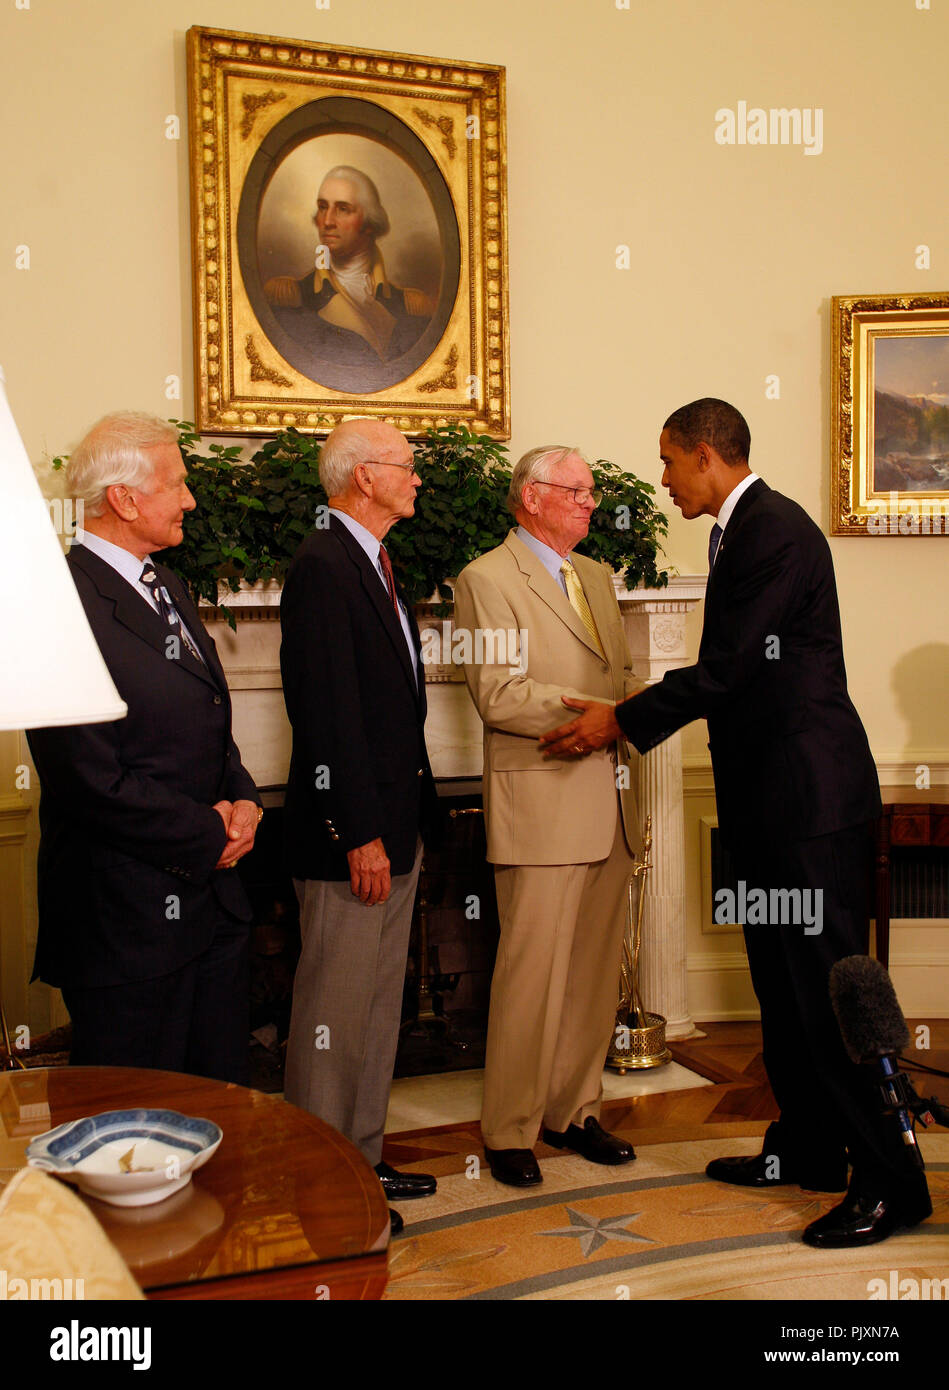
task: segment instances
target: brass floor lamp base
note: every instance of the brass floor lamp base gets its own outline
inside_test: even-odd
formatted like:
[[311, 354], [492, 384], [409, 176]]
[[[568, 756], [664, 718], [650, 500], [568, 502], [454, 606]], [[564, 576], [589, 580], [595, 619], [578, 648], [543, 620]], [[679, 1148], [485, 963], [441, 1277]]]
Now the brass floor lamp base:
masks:
[[[671, 1060], [671, 1054], [666, 1046], [665, 1032], [666, 1020], [662, 1015], [645, 1012], [647, 1027], [630, 1026], [636, 1017], [635, 1013], [630, 1015], [630, 1025], [620, 1022], [614, 1033], [614, 1039], [607, 1056], [606, 1065], [623, 1076], [628, 1070], [648, 1069], [663, 1065]], [[628, 1029], [629, 1048], [620, 1048], [619, 1043], [626, 1040], [622, 1029]]]

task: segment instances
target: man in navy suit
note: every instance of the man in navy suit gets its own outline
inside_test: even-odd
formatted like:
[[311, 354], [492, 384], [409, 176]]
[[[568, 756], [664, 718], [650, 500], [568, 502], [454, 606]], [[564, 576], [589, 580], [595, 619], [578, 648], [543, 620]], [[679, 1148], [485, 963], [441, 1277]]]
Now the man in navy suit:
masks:
[[712, 1160], [708, 1176], [741, 1186], [768, 1187], [786, 1183], [836, 1192], [847, 1186], [848, 1157], [854, 1169], [845, 1201], [808, 1227], [803, 1239], [816, 1246], [843, 1247], [873, 1243], [932, 1212], [924, 1176], [913, 1169], [895, 1125], [884, 1119], [873, 1082], [847, 1057], [829, 999], [828, 974], [836, 960], [868, 951], [871, 824], [881, 805], [875, 766], [863, 727], [847, 692], [837, 595], [829, 546], [821, 531], [796, 503], [770, 489], [749, 467], [750, 435], [744, 418], [727, 402], [705, 398], [682, 407], [667, 419], [660, 438], [662, 482], [685, 517], [713, 516], [704, 625], [697, 664], [667, 673], [659, 683], [615, 706], [564, 699], [585, 714], [542, 739], [550, 755], [566, 756], [602, 746], [621, 733], [643, 753], [699, 716], [708, 722], [720, 831], [748, 896], [761, 889], [766, 909], [747, 913], [744, 931], [753, 983], [760, 1003], [764, 1061], [781, 1116], [766, 1132], [761, 1155]]
[[34, 730], [27, 736], [41, 781], [41, 840], [38, 862], [39, 932], [34, 976], [61, 988], [73, 1025], [72, 1064], [156, 1067], [240, 1082], [247, 1080], [249, 904], [234, 866], [252, 847], [261, 812], [257, 792], [231, 736], [231, 710], [226, 680], [215, 650], [184, 587], [151, 553], [181, 544], [184, 513], [194, 507], [174, 426], [151, 416], [129, 413], [109, 415], [92, 428], [69, 459], [69, 491], [84, 504], [84, 543], [73, 545], [67, 560], [91, 628], [129, 714], [117, 722]]
[[[300, 906], [302, 950], [295, 978], [285, 1086], [286, 1099], [319, 1116], [349, 1138], [375, 1168], [388, 1197], [394, 1200], [426, 1196], [436, 1190], [433, 1176], [399, 1173], [382, 1161], [383, 1134], [397, 1042], [410, 927], [422, 853], [422, 833], [433, 822], [436, 794], [424, 739], [426, 701], [418, 631], [410, 608], [404, 601], [382, 541], [394, 524], [413, 515], [419, 480], [410, 446], [398, 429], [379, 421], [358, 419], [336, 426], [321, 449], [319, 471], [329, 502], [328, 527], [317, 526], [297, 552], [287, 576], [281, 602], [281, 669], [293, 744], [285, 807], [288, 860]], [[393, 1232], [401, 1228], [401, 1218], [393, 1212]]]

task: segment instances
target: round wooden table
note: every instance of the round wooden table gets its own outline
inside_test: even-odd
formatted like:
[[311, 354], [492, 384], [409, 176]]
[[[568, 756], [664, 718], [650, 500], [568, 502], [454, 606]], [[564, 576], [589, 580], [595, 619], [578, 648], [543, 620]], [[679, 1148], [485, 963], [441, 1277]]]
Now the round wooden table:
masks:
[[168, 1109], [213, 1120], [224, 1132], [220, 1148], [184, 1189], [153, 1207], [121, 1208], [83, 1197], [150, 1299], [380, 1299], [387, 1280], [388, 1206], [375, 1173], [353, 1144], [317, 1118], [273, 1096], [231, 1084], [175, 1073], [140, 1069], [64, 1067], [0, 1073], [0, 1186], [26, 1163], [26, 1147], [32, 1138], [65, 1122], [111, 1109]]

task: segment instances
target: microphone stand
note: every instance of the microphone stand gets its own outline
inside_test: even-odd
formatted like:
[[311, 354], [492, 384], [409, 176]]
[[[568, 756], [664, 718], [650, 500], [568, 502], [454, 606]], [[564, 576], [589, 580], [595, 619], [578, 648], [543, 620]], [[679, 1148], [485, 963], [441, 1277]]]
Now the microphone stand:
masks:
[[949, 1107], [944, 1106], [936, 1097], [920, 1098], [908, 1076], [902, 1076], [907, 1094], [905, 1101], [906, 1106], [911, 1110], [915, 1118], [926, 1127], [933, 1123], [949, 1128]]

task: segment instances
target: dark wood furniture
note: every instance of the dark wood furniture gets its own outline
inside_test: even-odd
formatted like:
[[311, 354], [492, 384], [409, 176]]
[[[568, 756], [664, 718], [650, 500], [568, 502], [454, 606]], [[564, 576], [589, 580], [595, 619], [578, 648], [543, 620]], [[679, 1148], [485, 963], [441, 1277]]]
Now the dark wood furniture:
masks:
[[322, 1121], [276, 1097], [234, 1085], [173, 1073], [132, 1068], [66, 1068], [22, 1071], [0, 1075], [0, 1185], [25, 1163], [29, 1139], [67, 1121], [115, 1108], [165, 1108], [214, 1120], [225, 1134], [216, 1153], [181, 1192], [151, 1207], [121, 1208], [84, 1198], [150, 1299], [378, 1299], [387, 1283], [388, 1207], [376, 1175], [356, 1148]]
[[888, 966], [889, 946], [891, 849], [902, 847], [949, 847], [949, 804], [932, 800], [932, 790], [902, 787], [882, 788], [884, 807], [876, 828], [876, 957], [884, 966]]

